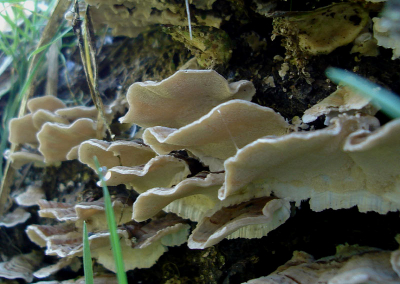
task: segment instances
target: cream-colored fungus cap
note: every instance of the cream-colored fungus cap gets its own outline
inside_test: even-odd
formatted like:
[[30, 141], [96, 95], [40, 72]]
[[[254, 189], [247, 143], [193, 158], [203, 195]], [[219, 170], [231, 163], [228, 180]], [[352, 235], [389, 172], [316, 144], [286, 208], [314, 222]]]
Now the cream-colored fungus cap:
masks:
[[70, 125], [67, 125], [55, 123], [45, 123], [37, 135], [40, 144], [39, 151], [43, 154], [46, 163], [52, 163], [67, 160], [67, 155], [70, 150], [84, 141], [96, 137], [97, 133], [96, 128], [96, 124], [93, 120], [86, 118], [80, 118]]
[[219, 210], [212, 210], [204, 216], [198, 224], [196, 228], [189, 237], [188, 244], [189, 248], [194, 249], [203, 249], [214, 245], [218, 243], [226, 237], [230, 239], [237, 238], [261, 238], [285, 222], [290, 216], [290, 205], [288, 201], [277, 199], [270, 197], [262, 197], [249, 200], [238, 204], [220, 208]]
[[58, 109], [65, 107], [65, 104], [60, 100], [53, 96], [43, 96], [30, 99], [27, 104], [27, 107], [31, 113], [28, 114], [19, 118], [15, 118], [10, 120], [9, 130], [10, 128], [9, 137], [9, 142], [16, 144], [22, 144], [26, 143], [35, 146], [39, 143], [36, 137], [36, 134], [39, 129], [34, 125], [33, 118], [33, 114], [41, 109], [53, 112]]
[[399, 189], [400, 166], [398, 162], [400, 155], [399, 147], [400, 143], [400, 120], [393, 121], [374, 131], [368, 131], [366, 121], [371, 121], [370, 117], [343, 116], [333, 120], [333, 125], [321, 130], [306, 132], [292, 133], [285, 136], [274, 138], [261, 138], [241, 149], [236, 155], [225, 162], [226, 174], [225, 183], [218, 194], [221, 199], [240, 193], [251, 188], [257, 188], [267, 196], [273, 192], [274, 196], [295, 202], [298, 206], [301, 201], [310, 198], [311, 210], [320, 211], [330, 208], [334, 209], [349, 208], [356, 205], [361, 212], [374, 211], [382, 214], [400, 209]]
[[24, 223], [31, 217], [31, 213], [27, 212], [26, 210], [20, 207], [18, 207], [13, 211], [8, 213], [0, 217], [0, 227], [6, 227], [8, 228], [13, 227], [19, 224]]
[[[126, 270], [131, 270], [137, 268], [148, 268], [152, 266], [165, 251], [167, 251], [167, 247], [180, 245], [186, 242], [190, 225], [184, 223], [182, 219], [175, 216], [167, 215], [146, 224], [140, 224], [133, 221], [128, 223], [124, 226], [118, 227], [117, 232], [121, 239], [120, 243]], [[47, 247], [46, 251], [46, 255], [56, 255], [63, 258], [67, 257], [82, 256], [82, 231], [72, 223], [52, 226], [46, 225], [29, 225], [26, 231], [30, 240], [42, 247]], [[109, 230], [103, 231], [92, 231], [89, 237], [89, 241], [92, 257], [97, 259], [98, 262], [108, 269], [114, 272], [116, 271], [115, 262], [113, 256], [110, 252], [111, 248]], [[105, 216], [106, 215], [102, 214], [104, 223], [106, 223]]]
[[26, 190], [26, 191], [22, 193], [15, 197], [15, 200], [18, 205], [25, 206], [31, 206], [38, 205], [39, 200], [41, 200], [45, 198], [45, 193], [42, 187], [37, 185], [29, 185]]
[[121, 141], [107, 142], [102, 140], [90, 139], [80, 144], [78, 156], [80, 161], [93, 169], [96, 169], [94, 162], [94, 156], [97, 156], [100, 166], [104, 166], [110, 168], [117, 166], [125, 166], [127, 167], [143, 165], [156, 156], [156, 153], [148, 146], [138, 141]]
[[299, 251], [295, 251], [291, 260], [281, 266], [274, 272], [268, 276], [248, 281], [242, 284], [288, 284], [299, 283], [316, 284], [320, 283], [335, 284], [356, 284], [360, 283], [391, 284], [400, 283], [400, 279], [399, 275], [394, 269], [390, 261], [393, 254], [399, 251], [384, 251], [376, 248], [362, 247], [355, 245], [341, 245], [337, 247], [337, 253], [333, 256], [326, 257], [316, 260], [310, 255], [304, 252]]
[[44, 157], [42, 155], [29, 152], [22, 151], [18, 151], [10, 154], [9, 158], [12, 163], [11, 166], [15, 169], [19, 169], [26, 164], [31, 163], [36, 167], [43, 167], [46, 165], [44, 161]]
[[129, 105], [129, 112], [119, 120], [124, 123], [133, 123], [143, 127], [161, 126], [175, 128], [179, 128], [193, 122], [209, 112], [213, 108], [218, 105], [232, 99], [240, 99], [250, 101], [255, 93], [255, 89], [252, 82], [243, 80], [229, 84], [226, 79], [213, 70], [180, 70], [170, 77], [160, 82], [154, 82], [150, 81], [134, 83], [129, 89], [127, 94], [127, 98]]
[[109, 169], [105, 177], [106, 183], [107, 185], [112, 186], [123, 184], [139, 193], [145, 192], [146, 190], [157, 187], [170, 187], [177, 184], [184, 179], [190, 174], [189, 166], [184, 160], [168, 155], [164, 155], [160, 156], [157, 156], [149, 161], [146, 165], [141, 166], [129, 167], [119, 166]]
[[209, 165], [211, 171], [218, 171], [223, 169], [223, 164], [224, 160], [234, 155], [241, 148], [259, 138], [266, 136], [280, 136], [286, 134], [289, 130], [289, 125], [280, 114], [277, 113], [270, 108], [260, 106], [251, 102], [240, 100], [232, 100], [219, 105], [213, 109], [207, 114], [196, 121], [179, 129], [163, 127], [154, 127], [146, 129], [143, 136], [144, 141], [158, 154], [165, 154], [174, 150], [187, 149], [200, 159], [205, 165]]
[[43, 256], [41, 252], [37, 251], [33, 251], [28, 254], [22, 254], [15, 256], [8, 261], [0, 262], [0, 277], [8, 279], [23, 279], [27, 282], [32, 282], [33, 278], [33, 273], [37, 268], [42, 260]]
[[164, 208], [165, 211], [175, 213], [180, 217], [194, 221], [199, 221], [201, 216], [206, 212], [214, 207], [219, 202], [218, 195], [218, 190], [221, 186], [224, 180], [224, 173], [201, 173], [193, 177], [189, 178], [182, 181], [174, 187], [170, 188], [153, 188], [139, 195], [133, 206], [133, 214], [132, 218], [138, 222], [146, 220], [152, 217]]
[[[346, 113], [351, 114], [356, 112], [363, 113], [371, 115], [375, 115], [378, 109], [370, 104], [371, 99], [367, 98], [364, 96], [358, 94], [350, 88], [345, 86], [338, 86], [338, 89], [320, 102], [305, 111], [302, 119], [304, 123], [309, 123], [315, 121], [319, 116], [331, 114], [329, 115], [331, 116], [336, 114], [336, 116], [341, 113]], [[327, 125], [330, 123], [324, 123]]]

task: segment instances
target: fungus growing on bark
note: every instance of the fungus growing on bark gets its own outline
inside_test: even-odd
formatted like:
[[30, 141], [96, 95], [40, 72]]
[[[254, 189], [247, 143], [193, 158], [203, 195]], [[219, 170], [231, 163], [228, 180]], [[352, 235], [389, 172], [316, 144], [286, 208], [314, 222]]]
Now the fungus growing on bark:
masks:
[[46, 163], [52, 163], [67, 160], [67, 153], [75, 146], [86, 140], [96, 137], [97, 135], [96, 123], [92, 119], [83, 118], [76, 120], [72, 125], [66, 125], [54, 123], [45, 123], [37, 135], [40, 144], [39, 151], [43, 154]]
[[81, 261], [77, 259], [79, 258], [73, 257], [69, 258], [63, 258], [56, 262], [55, 264], [44, 267], [34, 272], [33, 275], [36, 278], [46, 278], [56, 273], [62, 269], [67, 267], [70, 266], [73, 268], [78, 268], [74, 270], [79, 270], [81, 266]]
[[290, 284], [294, 283], [305, 284], [315, 284], [319, 283], [336, 284], [352, 284], [361, 283], [390, 284], [400, 283], [400, 276], [398, 273], [398, 263], [393, 263], [393, 257], [400, 251], [386, 251], [375, 248], [344, 245], [338, 245], [336, 255], [326, 257], [316, 260], [310, 255], [304, 252], [295, 251], [291, 260], [281, 266], [274, 272], [268, 276], [248, 281], [243, 284]]
[[[96, 121], [98, 110], [94, 107], [76, 107], [66, 108], [64, 103], [53, 96], [45, 96], [32, 99], [28, 101], [28, 109], [32, 112], [22, 117], [10, 120], [10, 127], [9, 142], [16, 144], [29, 144], [38, 148], [44, 158], [44, 163], [51, 164], [67, 160], [67, 155], [70, 159], [76, 156], [76, 147], [83, 141], [93, 138], [100, 138], [104, 136], [104, 131], [99, 130]], [[33, 153], [27, 154], [23, 154], [18, 152], [12, 154], [11, 158], [18, 161], [16, 168], [31, 160], [40, 164], [40, 158]], [[105, 111], [107, 120], [111, 119], [113, 114], [111, 108], [107, 107]]]
[[78, 154], [80, 162], [84, 163], [93, 169], [96, 169], [94, 162], [94, 156], [97, 157], [100, 165], [109, 168], [117, 166], [127, 166], [125, 167], [137, 166], [145, 164], [157, 154], [148, 146], [137, 141], [123, 141], [107, 142], [102, 140], [90, 139], [80, 144]]
[[370, 115], [375, 115], [378, 110], [377, 108], [370, 104], [371, 99], [364, 96], [358, 94], [348, 87], [343, 86], [339, 86], [338, 89], [323, 100], [305, 111], [302, 119], [304, 123], [309, 123], [315, 121], [319, 116], [326, 115], [325, 125], [329, 125], [329, 120], [333, 117], [337, 116], [338, 114], [345, 113], [349, 114], [362, 113]]
[[39, 200], [45, 198], [45, 193], [41, 186], [35, 185], [31, 185], [27, 187], [26, 191], [22, 193], [15, 197], [15, 200], [18, 205], [25, 206], [31, 206], [38, 205]]
[[[165, 251], [167, 251], [167, 247], [180, 245], [186, 242], [189, 228], [189, 225], [185, 224], [181, 218], [169, 215], [165, 215], [146, 224], [142, 224], [132, 221], [124, 224], [119, 222], [121, 225], [117, 228], [117, 232], [121, 239], [120, 243], [126, 270], [131, 270], [137, 268], [147, 268], [152, 266]], [[62, 258], [68, 258], [76, 256], [82, 256], [82, 232], [80, 227], [75, 227], [75, 223], [65, 224], [52, 226], [46, 225], [32, 225], [28, 226], [27, 231], [28, 236], [33, 242], [42, 247], [47, 246], [46, 255], [56, 255]], [[91, 226], [89, 240], [92, 257], [96, 258], [98, 262], [111, 271], [115, 272], [115, 262], [111, 253], [109, 230], [96, 230], [100, 227]], [[103, 228], [105, 223], [105, 214], [102, 214], [103, 220]]]
[[294, 133], [274, 138], [261, 138], [241, 149], [236, 155], [225, 162], [226, 176], [225, 182], [219, 193], [221, 199], [246, 191], [256, 190], [261, 191], [267, 196], [273, 192], [276, 197], [295, 202], [299, 206], [301, 201], [310, 198], [311, 210], [320, 211], [330, 208], [334, 209], [349, 208], [356, 205], [361, 212], [374, 211], [382, 214], [400, 209], [400, 201], [398, 197], [398, 184], [400, 152], [398, 148], [400, 144], [400, 120], [395, 120], [374, 131], [368, 129], [370, 118], [343, 116], [332, 120], [333, 124], [325, 129], [315, 131]]
[[37, 251], [34, 251], [28, 254], [23, 254], [15, 256], [8, 261], [0, 262], [0, 277], [8, 279], [23, 279], [27, 282], [32, 282], [33, 278], [33, 273], [40, 263], [43, 257], [41, 253]]
[[219, 201], [218, 196], [218, 190], [221, 186], [224, 180], [224, 173], [201, 173], [193, 177], [185, 179], [175, 186], [170, 188], [152, 188], [139, 195], [133, 206], [133, 219], [140, 222], [148, 219], [152, 217], [162, 210], [175, 213], [180, 217], [194, 221], [199, 221], [202, 215], [209, 210], [214, 208]]
[[129, 110], [125, 116], [119, 120], [124, 123], [133, 123], [143, 127], [163, 126], [166, 127], [179, 128], [193, 122], [209, 112], [213, 108], [222, 103], [232, 99], [240, 99], [250, 101], [255, 92], [255, 88], [251, 82], [243, 80], [228, 84], [227, 80], [213, 70], [181, 70], [160, 82], [137, 82], [130, 86], [127, 94], [127, 98], [129, 105]]
[[209, 165], [212, 171], [218, 171], [222, 169], [224, 160], [234, 155], [238, 149], [255, 140], [256, 139], [267, 135], [272, 136], [280, 136], [288, 132], [289, 125], [281, 115], [269, 108], [260, 106], [253, 103], [241, 100], [231, 100], [217, 106], [198, 120], [179, 129], [163, 127], [155, 127], [147, 128], [142, 136], [144, 140], [157, 154], [166, 154], [174, 150], [184, 149], [188, 150], [198, 157], [205, 165]]
[[189, 166], [184, 160], [176, 158], [170, 155], [164, 155], [160, 156], [157, 156], [149, 161], [146, 165], [131, 167], [117, 166], [109, 169], [105, 177], [105, 181], [108, 186], [113, 186], [121, 184], [125, 184], [129, 188], [133, 188], [136, 192], [141, 193], [151, 188], [158, 187], [170, 187], [177, 184], [184, 179], [190, 174]]
[[227, 237], [228, 239], [239, 238], [261, 238], [285, 222], [290, 217], [290, 206], [289, 202], [271, 197], [262, 197], [249, 200], [238, 204], [225, 207], [218, 209], [219, 206], [207, 213], [201, 220], [190, 236], [188, 242], [189, 248], [196, 249], [203, 249], [215, 245], [223, 239]]
[[10, 123], [10, 127], [9, 142], [16, 144], [22, 144], [26, 143], [28, 144], [37, 145], [38, 143], [36, 138], [36, 134], [39, 129], [34, 126], [33, 119], [33, 114], [41, 109], [53, 112], [60, 108], [66, 107], [64, 103], [60, 100], [53, 96], [44, 96], [31, 99], [28, 101], [27, 106], [28, 109], [31, 113], [24, 116], [20, 118], [11, 119]]
[[[66, 203], [42, 200], [38, 202], [40, 209], [38, 213], [40, 217], [53, 218], [57, 219], [59, 221], [65, 221], [74, 222], [77, 228], [82, 228], [84, 219], [86, 221], [88, 230], [92, 231], [101, 230], [105, 230], [108, 228], [106, 222], [104, 222], [105, 214], [105, 207], [103, 199], [96, 200], [98, 201], [84, 202], [76, 204], [70, 204]], [[112, 203], [113, 208], [118, 224], [126, 223], [131, 220], [132, 211], [131, 204], [125, 202], [131, 202], [126, 198], [115, 198]]]
[[43, 167], [46, 165], [44, 161], [44, 157], [42, 155], [23, 151], [19, 151], [13, 153], [9, 155], [9, 158], [12, 163], [11, 166], [16, 169], [19, 169], [26, 164], [31, 163], [36, 167]]
[[[393, 49], [393, 53], [392, 58], [394, 60], [400, 57], [400, 39], [394, 35], [393, 31], [399, 29], [396, 25], [397, 24], [390, 23], [385, 19], [384, 19], [376, 17], [372, 19], [374, 23], [373, 28], [374, 38], [378, 41], [378, 45], [383, 47], [385, 48], [389, 48]], [[394, 30], [392, 31], [391, 32], [391, 28]]]
[[0, 217], [0, 227], [6, 227], [8, 228], [13, 227], [19, 224], [24, 223], [31, 217], [31, 213], [27, 212], [24, 208], [18, 207], [13, 211], [8, 213]]

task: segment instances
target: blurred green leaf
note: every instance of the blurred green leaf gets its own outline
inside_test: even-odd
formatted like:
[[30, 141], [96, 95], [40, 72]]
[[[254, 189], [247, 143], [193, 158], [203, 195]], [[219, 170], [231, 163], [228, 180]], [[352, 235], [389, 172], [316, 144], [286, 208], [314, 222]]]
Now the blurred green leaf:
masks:
[[371, 99], [372, 104], [377, 105], [375, 106], [380, 107], [382, 112], [393, 118], [397, 118], [400, 117], [400, 98], [396, 94], [389, 91], [380, 86], [373, 83], [351, 72], [336, 68], [331, 67], [326, 70], [327, 77], [337, 84], [341, 83], [340, 84], [348, 86], [354, 89], [363, 95]]

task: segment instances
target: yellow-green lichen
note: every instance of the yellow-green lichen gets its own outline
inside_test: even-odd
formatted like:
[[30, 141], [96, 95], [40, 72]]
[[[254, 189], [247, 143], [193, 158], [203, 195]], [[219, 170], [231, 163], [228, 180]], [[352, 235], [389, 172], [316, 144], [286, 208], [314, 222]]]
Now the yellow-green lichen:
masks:
[[221, 64], [225, 64], [230, 60], [232, 52], [232, 42], [227, 34], [222, 30], [216, 28], [210, 27], [196, 26], [192, 27], [192, 32], [193, 36], [191, 41], [187, 27], [176, 26], [164, 28], [165, 32], [171, 35], [174, 40], [184, 43], [186, 46], [196, 58], [199, 65], [204, 68], [211, 68], [216, 65]]
[[294, 12], [285, 17], [274, 18], [274, 35], [280, 35], [284, 36], [283, 44], [291, 57], [303, 57], [309, 55], [328, 54], [338, 47], [346, 45], [352, 42], [367, 24], [369, 19], [369, 15], [367, 11], [359, 5], [352, 3], [341, 3], [335, 4], [308, 12]]

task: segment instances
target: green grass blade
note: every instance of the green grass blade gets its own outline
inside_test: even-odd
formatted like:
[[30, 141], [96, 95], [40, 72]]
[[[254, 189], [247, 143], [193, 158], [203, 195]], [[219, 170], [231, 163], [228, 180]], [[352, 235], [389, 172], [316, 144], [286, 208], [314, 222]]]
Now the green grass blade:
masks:
[[72, 27], [69, 27], [69, 28], [60, 34], [55, 38], [47, 44], [44, 45], [34, 51], [29, 55], [28, 60], [30, 60], [32, 56], [41, 52], [46, 49], [55, 42], [61, 38], [62, 38], [68, 33], [72, 30]]
[[11, 4], [22, 3], [27, 1], [25, 0], [0, 0], [0, 3]]
[[88, 237], [87, 226], [85, 221], [84, 220], [83, 229], [83, 263], [84, 269], [85, 283], [88, 284], [94, 284], [93, 275], [92, 261], [90, 247]]
[[335, 68], [327, 68], [326, 73], [327, 77], [337, 84], [341, 83], [354, 89], [363, 95], [367, 97], [372, 99], [371, 103], [381, 108], [381, 111], [393, 118], [396, 118], [400, 117], [400, 98], [395, 94], [353, 73], [341, 69]]
[[104, 169], [100, 167], [99, 161], [95, 155], [94, 160], [103, 190], [106, 214], [109, 229], [110, 233], [110, 238], [114, 259], [116, 265], [117, 277], [119, 284], [127, 284], [127, 277], [125, 271], [124, 265], [121, 248], [120, 246], [119, 237], [117, 233], [117, 227], [111, 201], [110, 195], [107, 187], [105, 181], [103, 173]]
[[9, 24], [13, 31], [17, 32], [21, 37], [26, 39], [30, 39], [29, 35], [25, 33], [22, 29], [18, 27], [17, 22], [18, 21], [14, 19], [14, 20], [10, 18], [10, 17], [6, 15], [0, 14], [1, 17]]

